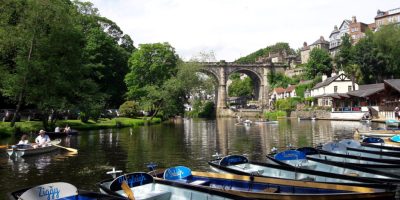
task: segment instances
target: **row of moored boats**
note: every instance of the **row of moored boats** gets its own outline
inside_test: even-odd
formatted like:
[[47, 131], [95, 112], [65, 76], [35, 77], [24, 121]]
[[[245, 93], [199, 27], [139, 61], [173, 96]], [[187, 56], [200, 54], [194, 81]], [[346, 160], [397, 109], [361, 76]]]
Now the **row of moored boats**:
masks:
[[367, 138], [360, 142], [349, 139], [325, 144], [318, 148], [306, 147], [279, 152], [274, 155], [267, 155], [263, 161], [252, 161], [244, 155], [234, 155], [222, 156], [218, 155], [208, 163], [215, 172], [207, 172], [193, 171], [189, 168], [184, 166], [177, 166], [166, 169], [156, 169], [154, 164], [149, 165], [150, 172], [142, 172], [128, 173], [117, 176], [119, 172], [114, 170], [110, 173], [115, 177], [97, 183], [101, 193], [81, 191], [71, 184], [59, 182], [47, 184], [10, 193], [10, 199], [126, 199], [145, 200], [160, 199], [164, 200], [177, 199], [201, 199], [214, 200], [237, 199], [355, 199], [394, 199], [400, 179], [400, 147], [386, 144], [380, 138]]

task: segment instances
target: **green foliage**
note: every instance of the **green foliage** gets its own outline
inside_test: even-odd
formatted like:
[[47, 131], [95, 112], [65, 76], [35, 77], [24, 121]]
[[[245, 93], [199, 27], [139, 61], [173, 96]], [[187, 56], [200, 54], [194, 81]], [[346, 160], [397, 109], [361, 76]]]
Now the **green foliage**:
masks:
[[303, 98], [304, 98], [304, 94], [307, 89], [311, 90], [312, 86], [312, 83], [308, 83], [310, 84], [300, 84], [296, 86], [295, 90], [296, 92], [296, 96]]
[[130, 69], [125, 78], [125, 83], [127, 84], [128, 90], [127, 94], [128, 98], [135, 100], [139, 100], [149, 92], [146, 90], [147, 86], [155, 88], [156, 87], [158, 88], [162, 86], [166, 80], [176, 75], [177, 69], [178, 56], [175, 52], [175, 50], [172, 46], [167, 43], [156, 43], [152, 44], [141, 44], [138, 50], [133, 53], [129, 60], [129, 65]]
[[251, 78], [250, 77], [246, 77], [243, 79], [237, 78], [234, 77], [232, 83], [229, 85], [228, 90], [228, 95], [231, 96], [239, 97], [241, 96], [252, 97], [253, 95], [253, 83]]
[[310, 53], [310, 57], [307, 64], [306, 63], [305, 69], [307, 76], [311, 79], [315, 77], [315, 76], [319, 74], [323, 74], [330, 75], [332, 71], [332, 62], [331, 64], [332, 59], [331, 59], [329, 54], [325, 49], [315, 48], [313, 49], [312, 49]]
[[294, 85], [298, 83], [299, 81], [299, 79], [291, 78], [280, 72], [276, 72], [272, 71], [267, 74], [268, 82], [271, 88], [280, 87], [287, 88], [289, 84], [292, 85]]
[[189, 112], [185, 113], [186, 116], [194, 118], [214, 118], [215, 116], [215, 106], [213, 102], [209, 101], [203, 101], [199, 99], [192, 101], [193, 105], [193, 107], [192, 105], [193, 110]]
[[277, 111], [273, 112], [265, 112], [264, 114], [264, 118], [268, 119], [269, 120], [277, 120], [278, 117], [286, 117], [287, 115], [288, 114], [284, 111]]
[[282, 51], [285, 51], [290, 54], [295, 54], [295, 50], [291, 49], [288, 43], [281, 42], [256, 51], [244, 57], [242, 57], [233, 62], [238, 63], [246, 64], [251, 63], [255, 63], [257, 59], [257, 58], [265, 56], [269, 56], [267, 55], [271, 52], [274, 53]]
[[123, 116], [132, 118], [138, 116], [140, 111], [139, 104], [137, 102], [133, 101], [126, 101], [119, 107], [119, 111], [122, 117]]
[[275, 102], [275, 108], [278, 110], [282, 110], [288, 112], [289, 112], [296, 109], [296, 105], [299, 103], [303, 102], [303, 99], [299, 97], [291, 97], [293, 98], [280, 99]]

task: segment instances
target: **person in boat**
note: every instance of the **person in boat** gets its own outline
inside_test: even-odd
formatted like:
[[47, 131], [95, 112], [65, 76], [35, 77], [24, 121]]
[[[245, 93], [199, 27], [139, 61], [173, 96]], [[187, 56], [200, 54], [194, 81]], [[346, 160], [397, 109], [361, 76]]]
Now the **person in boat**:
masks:
[[59, 133], [60, 132], [60, 128], [57, 126], [56, 128], [55, 126], [55, 131], [53, 132]]
[[71, 129], [68, 125], [68, 123], [64, 129], [64, 132], [67, 133], [71, 132]]
[[29, 144], [28, 135], [24, 134], [21, 136], [20, 142], [19, 140], [18, 145], [25, 145]]
[[39, 131], [39, 135], [35, 140], [36, 146], [33, 147], [43, 146], [47, 146], [50, 142], [51, 141], [48, 135], [45, 134], [47, 133], [43, 130], [41, 130]]
[[25, 134], [24, 133], [21, 137], [20, 141], [18, 142], [17, 147], [21, 149], [25, 149], [32, 148], [32, 147], [29, 142], [28, 137], [29, 136]]
[[399, 107], [395, 107], [394, 111], [395, 119], [398, 120], [399, 120], [399, 111], [400, 111]]

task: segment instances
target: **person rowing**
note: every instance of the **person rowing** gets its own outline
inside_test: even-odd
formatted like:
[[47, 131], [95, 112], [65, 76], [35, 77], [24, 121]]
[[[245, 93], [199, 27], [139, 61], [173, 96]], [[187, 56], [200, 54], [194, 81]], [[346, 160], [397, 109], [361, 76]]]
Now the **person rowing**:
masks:
[[45, 134], [47, 133], [43, 130], [41, 130], [39, 131], [39, 135], [40, 136], [36, 137], [35, 141], [36, 145], [33, 147], [37, 146], [36, 147], [40, 146], [42, 147], [47, 146], [49, 145], [51, 140], [50, 139], [48, 135]]

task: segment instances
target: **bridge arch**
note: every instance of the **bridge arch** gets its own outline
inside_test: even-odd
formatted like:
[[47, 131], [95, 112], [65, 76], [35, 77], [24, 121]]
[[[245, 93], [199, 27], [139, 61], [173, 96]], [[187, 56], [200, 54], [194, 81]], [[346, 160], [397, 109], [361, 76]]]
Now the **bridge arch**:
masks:
[[221, 61], [219, 62], [206, 62], [200, 63], [201, 67], [200, 71], [204, 73], [209, 74], [215, 77], [218, 82], [217, 91], [217, 115], [222, 110], [227, 109], [227, 80], [230, 75], [236, 72], [245, 74], [251, 77], [254, 82], [256, 82], [255, 88], [257, 88], [255, 92], [257, 94], [261, 109], [268, 109], [268, 105], [269, 97], [268, 93], [269, 89], [267, 74], [271, 71], [284, 71], [286, 67], [284, 64], [274, 63], [269, 62], [260, 64], [261, 63], [249, 64], [241, 64]]

